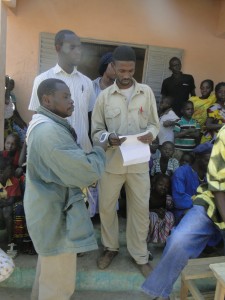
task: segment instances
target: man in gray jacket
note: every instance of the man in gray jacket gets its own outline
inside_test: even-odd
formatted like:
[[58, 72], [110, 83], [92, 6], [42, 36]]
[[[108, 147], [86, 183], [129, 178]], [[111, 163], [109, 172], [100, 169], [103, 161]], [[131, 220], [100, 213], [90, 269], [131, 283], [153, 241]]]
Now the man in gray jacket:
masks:
[[27, 167], [26, 188], [24, 202], [27, 223], [28, 229], [36, 250], [39, 255], [35, 281], [32, 294], [32, 299], [51, 300], [69, 300], [74, 291], [76, 274], [76, 253], [89, 251], [97, 248], [92, 225], [84, 201], [84, 196], [81, 190], [99, 179], [104, 170], [105, 162], [104, 144], [98, 143], [88, 155], [76, 144], [76, 134], [65, 118], [72, 114], [74, 107], [69, 88], [64, 82], [58, 79], [45, 79], [39, 86], [37, 92], [41, 106], [37, 110], [30, 123], [27, 135]]

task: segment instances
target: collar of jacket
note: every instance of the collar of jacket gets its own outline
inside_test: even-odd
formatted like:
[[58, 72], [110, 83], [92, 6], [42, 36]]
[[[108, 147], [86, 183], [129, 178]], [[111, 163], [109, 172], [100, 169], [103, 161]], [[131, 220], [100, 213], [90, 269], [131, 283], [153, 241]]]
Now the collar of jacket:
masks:
[[[132, 94], [137, 94], [144, 93], [144, 88], [142, 84], [137, 83], [137, 82], [133, 77], [132, 81], [133, 79], [134, 87], [134, 93]], [[116, 82], [116, 79], [114, 83], [112, 86], [112, 88], [110, 92], [112, 94], [117, 93], [121, 94], [121, 91], [118, 86]]]
[[69, 131], [71, 131], [71, 127], [72, 128], [68, 122], [66, 118], [63, 118], [55, 114], [44, 107], [43, 106], [39, 106], [38, 110], [37, 108], [37, 113], [44, 115], [48, 117], [54, 121], [55, 122], [62, 126], [66, 127]]

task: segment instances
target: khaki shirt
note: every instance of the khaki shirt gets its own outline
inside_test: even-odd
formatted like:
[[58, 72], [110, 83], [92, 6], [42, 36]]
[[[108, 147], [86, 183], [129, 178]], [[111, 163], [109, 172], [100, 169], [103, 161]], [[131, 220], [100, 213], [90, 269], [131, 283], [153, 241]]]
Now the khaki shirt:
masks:
[[[144, 84], [139, 84], [134, 79], [134, 89], [133, 94], [129, 102], [121, 92], [116, 83], [101, 92], [97, 99], [92, 116], [92, 137], [93, 141], [97, 141], [103, 132], [113, 133], [114, 132], [118, 135], [132, 135], [148, 131], [152, 133], [154, 138], [156, 137], [159, 131], [159, 122], [156, 105], [156, 101], [153, 93], [150, 87]], [[106, 171], [114, 174], [137, 173], [142, 173], [147, 172], [149, 168], [148, 163], [144, 163], [133, 165], [126, 167], [123, 166], [123, 159], [119, 147], [109, 147], [106, 152]]]

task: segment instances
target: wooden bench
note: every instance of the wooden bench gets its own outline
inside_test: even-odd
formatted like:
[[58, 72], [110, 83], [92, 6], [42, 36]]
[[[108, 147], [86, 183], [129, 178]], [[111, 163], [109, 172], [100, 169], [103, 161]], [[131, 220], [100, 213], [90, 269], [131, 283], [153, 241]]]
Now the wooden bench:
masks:
[[[199, 290], [194, 280], [199, 279], [209, 278], [213, 278], [214, 274], [212, 270], [210, 269], [209, 265], [211, 264], [224, 263], [225, 261], [225, 256], [220, 256], [218, 257], [201, 258], [197, 259], [189, 259], [188, 263], [183, 270], [181, 274], [181, 282], [180, 299], [183, 300], [187, 299], [188, 296], [188, 292], [190, 292], [192, 296], [195, 300], [204, 300], [205, 298]], [[212, 298], [213, 300], [214, 292], [211, 297], [207, 296], [207, 299]]]
[[210, 264], [209, 268], [213, 271], [215, 278], [216, 276], [217, 281], [216, 290], [214, 300], [224, 300], [225, 294], [225, 262], [221, 263]]

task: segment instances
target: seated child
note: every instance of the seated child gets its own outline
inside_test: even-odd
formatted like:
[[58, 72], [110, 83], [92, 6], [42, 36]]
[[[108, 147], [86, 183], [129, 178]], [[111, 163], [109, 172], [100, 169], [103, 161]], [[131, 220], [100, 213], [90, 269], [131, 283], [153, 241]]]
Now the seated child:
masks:
[[177, 225], [186, 213], [193, 205], [193, 200], [192, 198], [196, 193], [198, 186], [206, 182], [206, 178], [205, 177], [212, 148], [212, 143], [204, 143], [206, 144], [201, 144], [196, 147], [193, 151], [195, 153], [195, 157], [191, 164], [184, 164], [177, 169], [173, 175], [172, 180], [172, 195], [174, 203], [174, 214]]
[[8, 239], [9, 249], [6, 253], [13, 258], [16, 254], [13, 248], [13, 226], [14, 228], [13, 219], [13, 213], [14, 203], [20, 198], [21, 194], [19, 182], [17, 178], [13, 176], [13, 168], [12, 163], [10, 158], [1, 156], [0, 157], [0, 220], [5, 223]]
[[153, 165], [153, 161], [158, 158], [160, 158], [161, 154], [160, 150], [159, 149], [159, 141], [158, 136], [154, 139], [156, 140], [153, 140], [151, 145], [150, 146], [151, 158], [150, 156], [149, 166], [150, 172]]
[[174, 144], [174, 134], [173, 129], [175, 124], [179, 119], [179, 118], [174, 112], [172, 109], [173, 99], [173, 98], [168, 96], [166, 97], [162, 97], [159, 107], [159, 114], [160, 128], [158, 136], [159, 140], [159, 145], [161, 145], [166, 141], [170, 141]]
[[194, 155], [190, 152], [184, 152], [181, 157], [179, 162], [180, 166], [182, 166], [186, 164], [191, 165], [194, 161]]
[[199, 143], [200, 141], [200, 126], [197, 121], [191, 118], [194, 112], [194, 107], [192, 102], [190, 101], [186, 101], [183, 106], [181, 111], [182, 115], [181, 119], [177, 122], [176, 123], [174, 129], [174, 134], [175, 140], [174, 142], [175, 146], [175, 150], [177, 150], [181, 151], [181, 157], [183, 151], [188, 152], [192, 151]]
[[12, 101], [10, 95], [10, 93], [8, 89], [6, 89], [5, 92], [5, 99], [4, 116], [4, 137], [6, 138], [9, 134], [13, 132], [13, 116], [15, 108], [15, 106]]
[[19, 164], [20, 150], [20, 143], [19, 136], [15, 133], [11, 133], [6, 137], [4, 145], [3, 157], [10, 157], [12, 160], [13, 165], [15, 169], [17, 168]]
[[158, 173], [162, 173], [167, 175], [170, 176], [174, 173], [175, 170], [179, 167], [179, 163], [177, 159], [172, 157], [174, 153], [174, 144], [171, 142], [167, 141], [166, 143], [165, 141], [161, 147], [161, 157], [153, 161], [153, 165], [150, 172], [151, 176], [153, 176]]
[[174, 225], [175, 221], [173, 214], [170, 210], [173, 208], [173, 203], [172, 198], [169, 193], [171, 186], [170, 177], [166, 175], [162, 174], [158, 174], [153, 178], [152, 185], [152, 189], [149, 204], [149, 208], [150, 212], [149, 215], [150, 219], [150, 223], [148, 237], [147, 241], [151, 243], [165, 243], [168, 236], [171, 230]]

